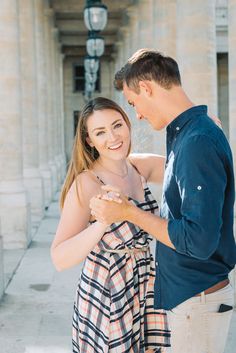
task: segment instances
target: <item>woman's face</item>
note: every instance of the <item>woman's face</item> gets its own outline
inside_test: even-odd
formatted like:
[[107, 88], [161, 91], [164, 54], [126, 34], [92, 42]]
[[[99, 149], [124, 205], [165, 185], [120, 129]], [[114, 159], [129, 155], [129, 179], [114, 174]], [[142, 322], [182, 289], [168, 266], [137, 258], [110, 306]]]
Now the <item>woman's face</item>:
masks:
[[99, 153], [100, 158], [105, 158], [115, 160], [120, 160], [126, 158], [127, 156], [130, 144], [130, 131], [124, 119], [120, 113], [114, 110], [110, 109], [103, 109], [105, 110], [94, 111], [92, 115], [88, 118], [87, 122], [87, 126], [88, 136], [87, 141], [91, 147], [95, 147]]

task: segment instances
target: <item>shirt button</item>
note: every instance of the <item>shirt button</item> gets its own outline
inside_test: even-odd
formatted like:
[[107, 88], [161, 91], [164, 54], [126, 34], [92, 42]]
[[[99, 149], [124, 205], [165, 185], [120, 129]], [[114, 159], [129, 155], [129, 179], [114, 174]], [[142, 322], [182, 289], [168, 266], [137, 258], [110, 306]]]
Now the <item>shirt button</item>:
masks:
[[155, 265], [158, 266], [158, 262], [156, 260]]
[[198, 187], [197, 185], [197, 189], [200, 190], [203, 188], [199, 185]]
[[179, 131], [181, 129], [178, 127], [176, 127], [176, 130]]

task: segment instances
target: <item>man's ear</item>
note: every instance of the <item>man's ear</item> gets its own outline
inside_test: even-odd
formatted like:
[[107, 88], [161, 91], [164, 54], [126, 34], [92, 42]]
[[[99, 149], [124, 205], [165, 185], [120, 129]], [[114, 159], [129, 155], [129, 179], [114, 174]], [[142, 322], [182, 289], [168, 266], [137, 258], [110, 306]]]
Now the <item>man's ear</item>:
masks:
[[152, 95], [152, 86], [150, 81], [144, 80], [146, 81], [139, 81], [139, 84], [140, 92], [143, 93], [149, 97]]

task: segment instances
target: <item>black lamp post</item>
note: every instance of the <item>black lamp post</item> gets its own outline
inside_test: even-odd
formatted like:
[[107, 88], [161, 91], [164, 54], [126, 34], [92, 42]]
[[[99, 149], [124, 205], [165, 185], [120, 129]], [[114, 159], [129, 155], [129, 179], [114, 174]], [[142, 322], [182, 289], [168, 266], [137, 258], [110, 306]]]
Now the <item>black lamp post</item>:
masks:
[[85, 24], [89, 31], [89, 36], [86, 42], [86, 47], [88, 55], [84, 58], [85, 76], [85, 97], [90, 98], [95, 89], [95, 84], [98, 70], [99, 66], [99, 58], [104, 52], [104, 38], [97, 34], [104, 29], [107, 23], [107, 6], [101, 3], [101, 0], [86, 0], [86, 5], [84, 9], [84, 20]]

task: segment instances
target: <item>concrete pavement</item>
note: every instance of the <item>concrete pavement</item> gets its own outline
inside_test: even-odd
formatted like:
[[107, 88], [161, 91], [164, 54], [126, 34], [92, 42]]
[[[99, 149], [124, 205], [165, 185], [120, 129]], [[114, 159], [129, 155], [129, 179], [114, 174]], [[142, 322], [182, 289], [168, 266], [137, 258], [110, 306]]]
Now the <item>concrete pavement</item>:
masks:
[[[58, 200], [52, 203], [33, 240], [30, 246], [24, 254], [20, 264], [7, 288], [6, 293], [0, 305], [0, 353], [71, 353], [71, 323], [73, 300], [76, 286], [80, 271], [80, 265], [76, 268], [59, 273], [56, 272], [51, 262], [49, 248], [55, 232], [59, 217], [58, 206]], [[14, 253], [13, 252], [8, 265], [12, 270]], [[17, 251], [14, 256], [20, 256], [19, 251]], [[9, 269], [7, 275], [9, 280]]]
[[[12, 272], [13, 261], [16, 256], [23, 256], [19, 265], [7, 288], [6, 293], [0, 304], [0, 353], [71, 353], [71, 321], [73, 306], [73, 300], [81, 266], [59, 273], [56, 272], [51, 262], [49, 248], [55, 232], [59, 217], [58, 204], [57, 198], [50, 206], [45, 217], [37, 231], [30, 247], [23, 254], [18, 252], [8, 255], [9, 261], [7, 272], [8, 280], [10, 279], [10, 269]], [[234, 313], [227, 348], [225, 353], [236, 353], [236, 313]]]

